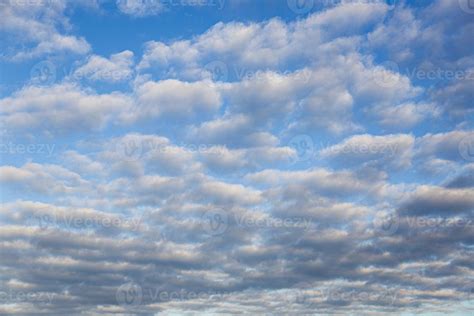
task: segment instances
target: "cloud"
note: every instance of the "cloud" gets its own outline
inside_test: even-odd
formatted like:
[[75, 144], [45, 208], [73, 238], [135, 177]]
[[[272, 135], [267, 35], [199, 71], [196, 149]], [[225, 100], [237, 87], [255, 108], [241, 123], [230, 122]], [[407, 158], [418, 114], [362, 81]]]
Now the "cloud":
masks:
[[[285, 0], [259, 16], [263, 3], [233, 0], [219, 15], [224, 21], [212, 22], [216, 16], [193, 1], [179, 3], [188, 8], [171, 13], [164, 1], [118, 1], [111, 5], [96, 1], [13, 2], [0, 7], [5, 18], [0, 23], [6, 44], [5, 61], [16, 60], [15, 73], [7, 73], [0, 89], [0, 183], [2, 187], [0, 214], [0, 314], [24, 315], [51, 314], [77, 315], [234, 314], [366, 314], [468, 314], [474, 264], [472, 215], [474, 210], [470, 82], [466, 79], [447, 78], [436, 69], [468, 71], [473, 67], [469, 43], [473, 17], [452, 1], [439, 0], [429, 4], [401, 2], [389, 7], [384, 1], [346, 1], [330, 4], [313, 3], [312, 13], [297, 15]], [[21, 88], [9, 89], [31, 69], [27, 59], [47, 56], [59, 70], [68, 68], [74, 55], [81, 55], [69, 75], [54, 84], [40, 86], [29, 77]], [[90, 28], [89, 14], [95, 14], [109, 26], [98, 31]], [[441, 78], [421, 78], [418, 71], [427, 70]], [[39, 155], [39, 145], [50, 144], [48, 155]], [[93, 34], [92, 47], [78, 34]], [[172, 27], [164, 32], [155, 32], [158, 24]], [[168, 24], [177, 13], [185, 14]], [[37, 148], [38, 154], [25, 149]]]
[[80, 88], [79, 86], [67, 83], [50, 86], [27, 86], [16, 92], [12, 96], [0, 99], [1, 111], [1, 120], [3, 124], [11, 129], [26, 132], [35, 132], [45, 135], [58, 135], [58, 133], [69, 133], [84, 130], [89, 131], [102, 129], [110, 122], [122, 112], [130, 109], [132, 105], [131, 99], [120, 92], [115, 92], [108, 94], [97, 94], [92, 91]]
[[123, 51], [123, 52], [111, 55], [109, 59], [95, 55], [90, 56], [85, 64], [76, 69], [73, 74], [73, 78], [78, 79], [86, 79], [96, 81], [114, 82], [127, 81], [131, 79], [133, 72], [132, 68], [134, 63], [133, 60], [133, 52], [129, 51]]
[[117, 0], [116, 3], [117, 7], [122, 13], [136, 17], [142, 17], [156, 15], [160, 13], [164, 10], [164, 6], [161, 2], [161, 0], [151, 0], [147, 1], [137, 0]]
[[195, 82], [189, 83], [176, 80], [166, 80], [158, 82], [150, 81], [144, 83], [137, 88], [136, 94], [139, 105], [138, 114], [142, 118], [164, 116], [168, 115], [170, 116], [187, 118], [194, 117], [199, 113], [209, 114], [217, 111], [221, 105], [221, 97], [213, 85], [209, 85], [208, 82]]
[[2, 18], [0, 22], [0, 28], [3, 34], [10, 34], [7, 39], [10, 47], [17, 47], [23, 45], [27, 45], [29, 49], [15, 49], [15, 51], [7, 51], [3, 53], [5, 58], [17, 61], [39, 57], [47, 54], [62, 53], [67, 53], [84, 54], [90, 51], [91, 47], [83, 37], [78, 37], [71, 35], [64, 34], [59, 30], [70, 28], [69, 21], [65, 14], [65, 10], [67, 5], [67, 1], [53, 1], [45, 5], [40, 1], [34, 1], [22, 4], [13, 2], [1, 4], [0, 11]]
[[430, 214], [449, 215], [463, 213], [469, 213], [473, 211], [474, 207], [474, 199], [473, 190], [470, 188], [458, 188], [456, 189], [435, 187], [425, 185], [427, 186], [421, 186], [402, 204], [400, 211], [402, 214], [423, 215]]
[[356, 135], [346, 139], [342, 143], [320, 150], [321, 157], [346, 166], [354, 166], [361, 165], [375, 167], [384, 169], [387, 168], [393, 168], [397, 169], [410, 167], [413, 154], [415, 140], [413, 136], [404, 134], [392, 135], [376, 136], [366, 134], [362, 135]]

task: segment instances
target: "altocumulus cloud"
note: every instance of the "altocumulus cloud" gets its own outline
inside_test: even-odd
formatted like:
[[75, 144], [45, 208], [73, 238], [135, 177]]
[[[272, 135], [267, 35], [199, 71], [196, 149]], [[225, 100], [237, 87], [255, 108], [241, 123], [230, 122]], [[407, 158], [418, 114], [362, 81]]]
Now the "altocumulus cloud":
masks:
[[116, 1], [0, 0], [0, 35], [2, 39], [0, 90], [0, 150], [0, 315], [69, 315], [300, 314], [436, 314], [471, 315], [474, 307], [474, 131], [473, 127], [474, 9], [468, 0], [422, 2], [400, 1], [210, 1], [120, 0]]

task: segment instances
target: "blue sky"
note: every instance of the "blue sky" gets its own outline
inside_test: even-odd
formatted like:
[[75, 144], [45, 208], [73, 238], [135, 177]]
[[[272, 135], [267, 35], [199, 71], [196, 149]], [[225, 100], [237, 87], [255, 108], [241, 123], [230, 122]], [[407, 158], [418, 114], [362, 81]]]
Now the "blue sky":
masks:
[[0, 0], [0, 251], [0, 315], [71, 314], [103, 315], [272, 314], [340, 314], [467, 315], [472, 314], [474, 210], [474, 49], [474, 3], [468, 0], [406, 1], [357, 0], [117, 0]]

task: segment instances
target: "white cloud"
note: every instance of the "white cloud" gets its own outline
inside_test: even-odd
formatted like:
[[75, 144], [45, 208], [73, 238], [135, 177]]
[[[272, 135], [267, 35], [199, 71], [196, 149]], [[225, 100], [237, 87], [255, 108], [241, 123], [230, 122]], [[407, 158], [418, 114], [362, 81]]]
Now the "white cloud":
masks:
[[128, 80], [132, 79], [133, 70], [132, 69], [134, 63], [133, 58], [133, 52], [127, 50], [116, 54], [111, 55], [109, 59], [95, 55], [90, 56], [85, 64], [76, 69], [73, 74], [73, 78], [78, 79], [86, 79], [94, 81], [117, 82]]
[[27, 86], [16, 92], [12, 96], [0, 99], [0, 121], [12, 130], [31, 131], [46, 135], [56, 135], [60, 133], [68, 133], [83, 130], [89, 131], [102, 129], [122, 112], [130, 110], [133, 101], [127, 96], [118, 92], [107, 94], [97, 94], [89, 90], [83, 89], [76, 85], [65, 83], [56, 85], [40, 87], [34, 86]]
[[142, 17], [154, 15], [161, 13], [163, 11], [164, 7], [160, 0], [145, 0], [147, 1], [139, 0], [117, 0], [116, 3], [117, 7], [122, 13], [137, 17]]
[[[47, 5], [39, 1], [24, 2], [21, 4], [12, 1], [8, 4], [2, 4], [0, 7], [0, 30], [15, 35], [7, 40], [11, 47], [19, 47], [14, 52], [4, 51], [5, 58], [18, 61], [42, 56], [46, 54], [63, 53], [67, 53], [84, 54], [90, 51], [90, 46], [84, 38], [71, 35], [63, 34], [59, 29], [70, 29], [69, 21], [64, 12], [67, 5], [67, 1], [49, 1]], [[30, 47], [27, 49], [19, 49], [25, 45]]]
[[395, 135], [374, 136], [368, 134], [351, 136], [338, 144], [321, 150], [320, 155], [324, 158], [329, 159], [333, 162], [342, 164], [346, 166], [363, 165], [381, 168], [405, 168], [410, 167], [413, 154], [415, 139], [412, 135], [399, 134]]
[[141, 118], [156, 117], [170, 115], [168, 116], [187, 118], [194, 117], [198, 114], [211, 114], [217, 111], [221, 105], [221, 97], [215, 86], [205, 82], [184, 82], [176, 80], [164, 80], [159, 82], [149, 81], [144, 83], [137, 87], [136, 91], [137, 101], [139, 105], [137, 115]]

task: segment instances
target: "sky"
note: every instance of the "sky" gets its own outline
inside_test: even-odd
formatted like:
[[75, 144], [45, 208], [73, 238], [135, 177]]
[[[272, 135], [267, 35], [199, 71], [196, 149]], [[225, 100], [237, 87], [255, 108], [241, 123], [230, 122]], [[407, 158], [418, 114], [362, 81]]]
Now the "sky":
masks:
[[474, 0], [403, 1], [391, 0], [0, 0], [0, 315], [403, 315], [473, 315], [474, 301]]

